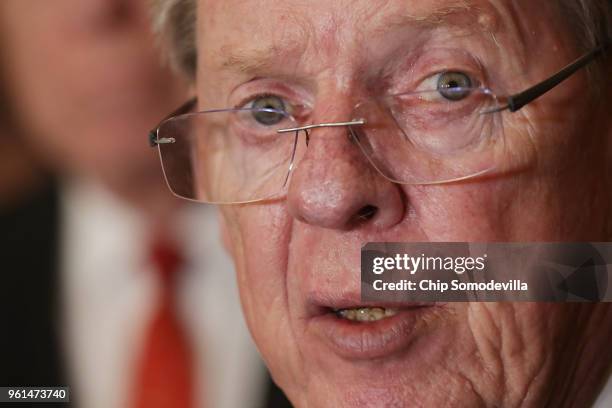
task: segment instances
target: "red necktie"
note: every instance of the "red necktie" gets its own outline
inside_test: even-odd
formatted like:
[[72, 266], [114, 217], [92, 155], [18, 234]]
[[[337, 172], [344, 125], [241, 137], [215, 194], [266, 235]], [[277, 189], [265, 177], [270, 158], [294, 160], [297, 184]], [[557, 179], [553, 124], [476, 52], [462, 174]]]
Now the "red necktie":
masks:
[[132, 407], [137, 408], [185, 408], [194, 406], [193, 372], [192, 359], [186, 334], [181, 325], [176, 313], [175, 289], [177, 272], [180, 268], [182, 261], [176, 247], [163, 240], [158, 240], [152, 245], [151, 259], [158, 273], [160, 286], [158, 302], [151, 320], [145, 332], [143, 345], [139, 360], [136, 367], [136, 380]]

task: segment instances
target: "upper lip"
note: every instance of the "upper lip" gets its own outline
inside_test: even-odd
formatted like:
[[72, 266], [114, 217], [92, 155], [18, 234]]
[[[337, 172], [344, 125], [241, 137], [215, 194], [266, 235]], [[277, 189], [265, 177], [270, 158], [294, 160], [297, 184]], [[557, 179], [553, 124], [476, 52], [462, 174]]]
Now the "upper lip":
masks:
[[346, 293], [336, 294], [317, 292], [308, 293], [306, 300], [307, 313], [309, 317], [313, 317], [331, 312], [331, 311], [345, 309], [375, 307], [384, 308], [405, 309], [432, 306], [437, 304], [434, 302], [396, 302], [362, 301], [359, 293], [352, 292]]

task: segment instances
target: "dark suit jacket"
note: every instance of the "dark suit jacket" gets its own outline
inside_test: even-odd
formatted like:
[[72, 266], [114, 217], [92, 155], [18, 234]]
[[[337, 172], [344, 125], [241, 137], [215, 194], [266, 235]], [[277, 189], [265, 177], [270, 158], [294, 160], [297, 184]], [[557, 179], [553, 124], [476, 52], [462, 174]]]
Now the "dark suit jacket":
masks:
[[[59, 307], [61, 298], [58, 268], [59, 239], [61, 226], [58, 190], [53, 182], [18, 206], [0, 211], [0, 386], [70, 386], [62, 353], [59, 326]], [[270, 380], [265, 407], [274, 408], [291, 407], [281, 390]], [[73, 401], [78, 390], [71, 389]]]

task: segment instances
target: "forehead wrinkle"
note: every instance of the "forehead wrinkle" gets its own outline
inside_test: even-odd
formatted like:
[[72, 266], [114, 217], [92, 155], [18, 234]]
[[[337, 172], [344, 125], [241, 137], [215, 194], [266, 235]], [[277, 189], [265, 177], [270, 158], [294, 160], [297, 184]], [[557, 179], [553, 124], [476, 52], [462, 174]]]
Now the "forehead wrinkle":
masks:
[[332, 13], [319, 15], [316, 24], [305, 16], [281, 4], [278, 8], [282, 15], [282, 23], [275, 33], [275, 37], [268, 41], [250, 42], [244, 46], [228, 45], [221, 47], [216, 56], [222, 61], [220, 64], [221, 68], [244, 73], [257, 73], [280, 70], [280, 64], [289, 61], [294, 65], [305, 58], [308, 53], [309, 58], [337, 57], [348, 39], [339, 37], [339, 27], [342, 23], [342, 17]]
[[[494, 0], [458, 0], [450, 2], [439, 1], [431, 8], [406, 7], [394, 8], [393, 13], [379, 13], [390, 4], [375, 10], [369, 9], [362, 9], [358, 19], [361, 23], [371, 22], [368, 36], [374, 37], [387, 35], [395, 29], [414, 27], [423, 29], [452, 28], [454, 35], [464, 35], [479, 34], [503, 53], [508, 46], [513, 48], [513, 64], [523, 66], [526, 59], [525, 40], [521, 30], [520, 15], [514, 6], [516, 1]], [[277, 31], [269, 43], [255, 41], [244, 45], [227, 44], [216, 51], [221, 68], [236, 72], [256, 75], [266, 71], [279, 71], [281, 62], [293, 61], [292, 64], [298, 64], [310, 47], [318, 53], [333, 53], [348, 39], [336, 34], [343, 20], [340, 16], [327, 16], [322, 32], [318, 32], [309, 19], [292, 12], [279, 4], [278, 8], [282, 10], [282, 29]], [[352, 39], [360, 43], [366, 38]]]
[[[525, 68], [527, 63], [527, 51], [526, 53], [527, 41], [523, 24], [520, 23], [526, 19], [522, 18], [521, 17], [518, 6], [515, 1], [510, 1], [508, 6], [507, 2], [501, 2], [497, 0], [493, 0], [505, 21], [505, 26], [508, 30], [508, 33], [512, 38], [514, 44], [513, 51], [517, 51], [513, 55], [514, 63], [515, 68], [521, 67]], [[495, 42], [500, 50], [504, 47], [497, 41], [497, 37], [494, 37]]]
[[383, 21], [376, 29], [377, 34], [383, 35], [392, 29], [409, 26], [431, 30], [446, 27], [453, 28], [455, 35], [463, 35], [480, 34], [492, 44], [502, 55], [506, 49], [512, 47], [513, 64], [524, 67], [527, 59], [525, 34], [520, 13], [515, 1], [495, 0], [458, 0], [450, 4], [446, 3], [439, 7], [432, 10], [419, 13], [409, 10], [395, 14], [391, 19]]
[[465, 0], [460, 0], [451, 4], [447, 4], [432, 10], [425, 12], [419, 13], [406, 9], [394, 14], [391, 18], [383, 20], [380, 26], [375, 31], [383, 33], [393, 28], [404, 27], [408, 25], [420, 28], [436, 28], [442, 25], [449, 26], [463, 26], [474, 29], [484, 29], [489, 31], [493, 31], [497, 29], [499, 19], [499, 15], [494, 8], [485, 6], [482, 2], [477, 2]]
[[288, 70], [295, 69], [310, 48], [316, 49], [316, 30], [312, 23], [307, 16], [296, 13], [294, 8], [281, 2], [275, 5], [275, 12], [280, 16], [275, 20], [273, 34], [266, 36], [256, 35], [250, 38], [243, 44], [229, 44], [220, 48], [218, 53], [221, 68], [235, 72], [255, 75], [272, 71], [287, 71], [286, 62], [291, 61], [292, 67]]
[[220, 58], [220, 67], [223, 69], [228, 69], [240, 72], [247, 73], [257, 72], [270, 69], [277, 65], [279, 61], [285, 61], [293, 57], [303, 54], [304, 47], [304, 43], [296, 39], [284, 38], [280, 41], [269, 44], [262, 44], [257, 47], [238, 47], [231, 45], [226, 45], [220, 48], [216, 57]]
[[497, 35], [502, 31], [510, 31], [511, 35], [523, 45], [525, 44], [524, 37], [521, 32], [520, 20], [515, 10], [504, 1], [492, 0], [457, 0], [450, 4], [446, 3], [439, 7], [432, 10], [417, 12], [407, 9], [401, 9], [390, 18], [381, 20], [373, 30], [375, 34], [384, 35], [393, 29], [410, 26], [422, 29], [434, 29], [442, 27], [451, 27], [462, 31], [466, 34], [477, 32], [487, 34], [493, 43], [501, 47]]

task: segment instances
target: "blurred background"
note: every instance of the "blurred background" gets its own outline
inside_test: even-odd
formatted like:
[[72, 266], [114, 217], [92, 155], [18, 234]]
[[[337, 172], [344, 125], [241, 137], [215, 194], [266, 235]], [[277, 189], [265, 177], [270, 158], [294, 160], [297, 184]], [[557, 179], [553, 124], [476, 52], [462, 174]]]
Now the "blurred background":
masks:
[[156, 151], [147, 145], [147, 132], [190, 96], [188, 86], [162, 63], [149, 23], [148, 0], [1, 0], [0, 5], [0, 320], [0, 386], [70, 386], [72, 406], [93, 407], [276, 407], [290, 406], [269, 378], [242, 320], [232, 266], [218, 240], [216, 209], [174, 199], [165, 186]]

